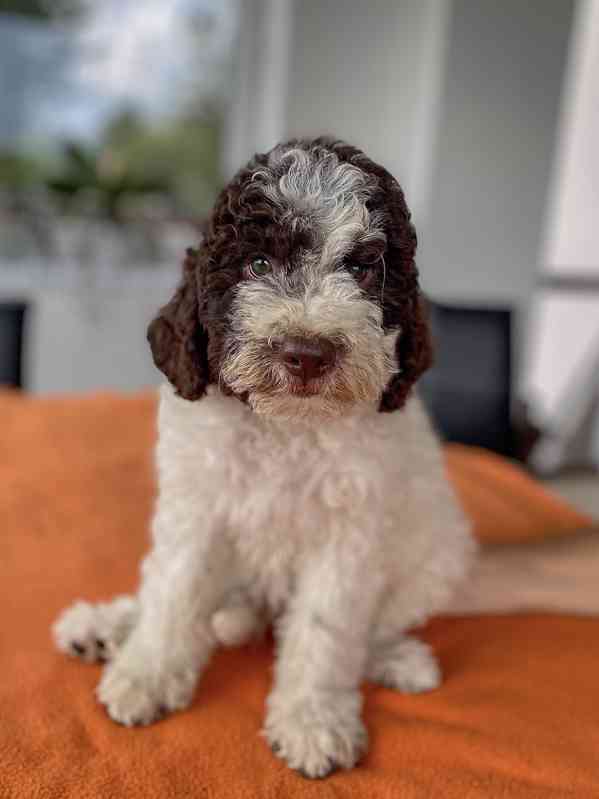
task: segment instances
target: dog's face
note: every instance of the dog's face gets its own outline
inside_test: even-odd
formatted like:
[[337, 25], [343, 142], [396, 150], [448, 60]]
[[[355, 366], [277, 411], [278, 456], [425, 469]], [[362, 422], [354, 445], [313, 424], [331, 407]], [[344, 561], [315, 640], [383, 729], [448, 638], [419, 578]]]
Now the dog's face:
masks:
[[220, 194], [199, 251], [189, 250], [184, 265], [184, 279], [175, 296], [148, 328], [155, 362], [185, 399], [200, 399], [208, 383], [219, 383], [223, 391], [237, 395], [259, 413], [288, 417], [340, 415], [363, 405], [391, 411], [402, 406], [413, 383], [430, 364], [431, 350], [414, 261], [416, 238], [400, 187], [389, 174], [360, 151], [343, 143], [321, 139], [310, 142], [298, 141], [276, 147], [269, 154], [256, 156]]

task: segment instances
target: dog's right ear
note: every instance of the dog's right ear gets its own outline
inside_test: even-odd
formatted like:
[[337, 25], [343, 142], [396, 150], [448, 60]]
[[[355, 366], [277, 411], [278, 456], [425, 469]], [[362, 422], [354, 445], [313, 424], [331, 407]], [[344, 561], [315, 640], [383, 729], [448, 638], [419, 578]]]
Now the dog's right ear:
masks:
[[177, 394], [188, 400], [200, 399], [205, 392], [209, 377], [207, 350], [208, 337], [199, 320], [197, 274], [198, 251], [188, 248], [183, 265], [183, 279], [171, 301], [161, 309], [157, 317], [150, 323], [147, 334], [155, 364], [165, 375], [176, 390]]

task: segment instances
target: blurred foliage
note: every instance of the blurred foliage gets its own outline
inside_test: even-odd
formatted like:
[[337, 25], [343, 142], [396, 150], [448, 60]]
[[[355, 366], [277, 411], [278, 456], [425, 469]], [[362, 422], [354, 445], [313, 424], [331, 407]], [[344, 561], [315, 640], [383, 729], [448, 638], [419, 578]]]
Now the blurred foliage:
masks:
[[4, 187], [10, 190], [17, 190], [38, 184], [43, 181], [44, 176], [45, 166], [41, 160], [32, 156], [13, 151], [4, 150], [0, 150], [0, 186]]
[[77, 212], [83, 192], [88, 198], [93, 195], [99, 214], [116, 222], [121, 221], [121, 201], [125, 195], [167, 194], [169, 187], [166, 177], [139, 174], [135, 175], [127, 163], [115, 153], [105, 149], [97, 153], [75, 142], [68, 142], [64, 149], [64, 166], [60, 172], [46, 180], [46, 185], [61, 201], [62, 211]]
[[[132, 109], [120, 107], [94, 141], [46, 140], [40, 131], [27, 141], [14, 136], [14, 145], [0, 145], [0, 198], [10, 206], [26, 197], [30, 204], [41, 198], [50, 201], [49, 211], [72, 214], [98, 215], [120, 223], [131, 217], [201, 217], [208, 212], [220, 183], [220, 148], [222, 136], [223, 98], [219, 95], [220, 83], [209, 90], [199, 82], [184, 102], [177, 101], [178, 109], [171, 109], [171, 116], [151, 120]], [[71, 21], [77, 26], [89, 18], [85, 13], [92, 8], [90, 0], [0, 0], [0, 12], [48, 22]], [[200, 9], [191, 19], [190, 32], [197, 42], [192, 51], [203, 54], [205, 41], [201, 38], [210, 34], [210, 16]], [[209, 71], [200, 58], [197, 74], [225, 72], [216, 64], [211, 64]], [[41, 75], [35, 75], [34, 85], [41, 86]]]
[[149, 126], [138, 113], [128, 110], [116, 115], [105, 129], [97, 146], [68, 140], [62, 144], [62, 152], [54, 156], [13, 151], [0, 151], [0, 186], [12, 193], [17, 193], [23, 189], [46, 187], [54, 199], [59, 212], [72, 214], [92, 212], [116, 222], [124, 222], [130, 213], [143, 215], [148, 205], [155, 207], [158, 199], [162, 214], [174, 217], [201, 217], [208, 212], [220, 183], [221, 118], [216, 109], [199, 117], [172, 120], [159, 126]]
[[176, 119], [155, 127], [148, 127], [140, 116], [130, 110], [122, 112], [111, 121], [105, 131], [102, 140], [107, 151], [126, 165], [132, 178], [138, 181], [147, 179], [168, 181], [171, 199], [179, 213], [205, 214], [211, 205], [220, 183], [220, 149], [222, 138], [222, 116], [218, 108], [206, 108], [202, 114]]
[[[83, 32], [93, 32], [98, 15], [92, 0], [0, 0], [0, 30], [4, 34], [0, 65], [0, 88], [6, 112], [0, 123], [0, 256], [12, 259], [34, 256], [60, 260], [66, 254], [87, 264], [108, 257], [118, 263], [161, 262], [185, 225], [162, 224], [174, 222], [197, 224], [208, 213], [221, 182], [220, 159], [230, 48], [214, 48], [214, 18], [199, 5], [182, 28], [189, 54], [189, 68], [172, 74], [167, 57], [155, 90], [160, 103], [141, 102], [134, 87], [128, 94], [102, 87], [98, 94], [82, 92], [76, 67], [94, 60], [97, 53], [82, 50]], [[72, 125], [81, 113], [97, 113], [89, 127]], [[114, 41], [107, 37], [104, 51], [110, 59]], [[83, 131], [81, 140], [67, 133], [68, 129]], [[100, 120], [113, 113], [103, 130]], [[123, 106], [127, 96], [132, 108]]]

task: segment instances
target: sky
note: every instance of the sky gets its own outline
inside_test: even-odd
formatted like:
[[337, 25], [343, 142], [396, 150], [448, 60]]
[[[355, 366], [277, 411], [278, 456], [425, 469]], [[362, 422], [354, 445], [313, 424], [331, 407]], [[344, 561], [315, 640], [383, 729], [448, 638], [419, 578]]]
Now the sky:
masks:
[[[81, 83], [97, 94], [117, 101], [134, 103], [149, 114], [168, 113], [174, 98], [182, 97], [194, 85], [210, 86], [210, 71], [230, 50], [234, 29], [233, 4], [222, 0], [104, 0], [93, 4], [90, 18], [81, 36], [81, 59], [77, 70]], [[211, 23], [210, 35], [204, 37], [201, 51], [196, 47], [188, 29], [194, 18], [200, 23], [207, 18]], [[202, 66], [205, 74], [199, 74]]]
[[[230, 61], [236, 36], [237, 0], [90, 0], [88, 12], [75, 32], [64, 34], [41, 25], [14, 19], [0, 19], [0, 71], [11, 71], [11, 101], [15, 107], [15, 118], [26, 135], [43, 129], [48, 137], [93, 138], [118, 106], [129, 106], [152, 118], [165, 117], [180, 107], [184, 100], [209, 92], [222, 77], [224, 64]], [[189, 30], [196, 23], [203, 33], [200, 46]], [[16, 110], [19, 103], [26, 108]]]

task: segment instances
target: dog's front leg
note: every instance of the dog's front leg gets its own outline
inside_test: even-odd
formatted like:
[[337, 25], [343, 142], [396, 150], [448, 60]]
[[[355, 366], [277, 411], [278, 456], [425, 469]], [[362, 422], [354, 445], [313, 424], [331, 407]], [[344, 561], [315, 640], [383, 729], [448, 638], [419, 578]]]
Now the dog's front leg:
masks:
[[126, 725], [148, 724], [171, 711], [185, 708], [190, 703], [199, 673], [208, 660], [216, 643], [211, 624], [211, 618], [227, 587], [225, 574], [230, 555], [221, 531], [216, 529], [198, 532], [195, 537], [179, 536], [171, 530], [168, 542], [157, 537], [156, 545], [143, 564], [143, 581], [139, 596], [140, 613], [138, 622], [114, 661], [107, 666], [96, 693], [113, 720]]
[[278, 656], [275, 674], [275, 686], [268, 700], [265, 734], [274, 752], [293, 768], [310, 778], [323, 778], [338, 767], [349, 768], [355, 764], [367, 746], [367, 735], [361, 720], [362, 701], [359, 686], [365, 667], [370, 632], [381, 589], [375, 565], [353, 549], [350, 541], [342, 547], [331, 547], [330, 551], [306, 566], [289, 609], [278, 627]]

